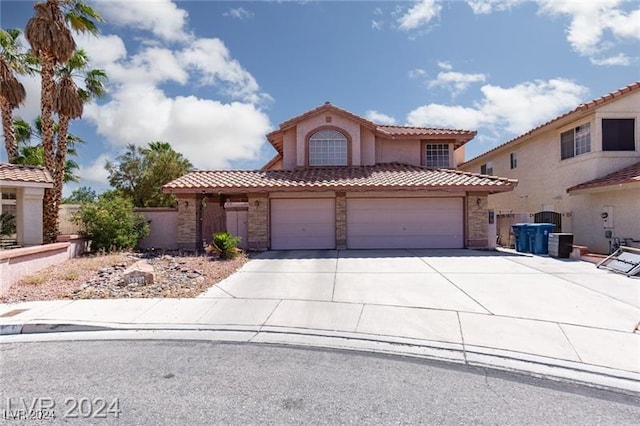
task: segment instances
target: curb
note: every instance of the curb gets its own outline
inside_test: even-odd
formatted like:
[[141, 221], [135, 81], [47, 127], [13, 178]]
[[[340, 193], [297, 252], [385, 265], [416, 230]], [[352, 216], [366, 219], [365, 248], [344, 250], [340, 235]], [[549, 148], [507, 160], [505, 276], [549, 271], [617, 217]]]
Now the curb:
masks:
[[460, 344], [398, 337], [322, 330], [267, 326], [245, 326], [235, 325], [213, 326], [202, 325], [197, 327], [189, 324], [146, 324], [138, 325], [103, 323], [62, 323], [46, 322], [0, 325], [1, 343], [72, 340], [203, 340], [225, 342], [283, 345], [297, 347], [309, 347], [394, 355], [503, 371], [637, 396], [640, 396], [640, 373], [518, 352]]

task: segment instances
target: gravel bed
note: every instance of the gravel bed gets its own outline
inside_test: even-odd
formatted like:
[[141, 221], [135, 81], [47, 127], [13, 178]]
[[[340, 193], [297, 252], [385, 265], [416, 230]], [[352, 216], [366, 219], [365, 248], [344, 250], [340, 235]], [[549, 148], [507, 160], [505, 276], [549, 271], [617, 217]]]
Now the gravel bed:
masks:
[[[186, 298], [195, 297], [230, 275], [248, 261], [248, 257], [243, 254], [232, 260], [222, 260], [209, 256], [178, 252], [145, 252], [141, 253], [123, 253], [104, 255], [88, 255], [63, 262], [26, 277], [14, 284], [6, 295], [0, 298], [0, 302], [8, 303], [14, 302], [66, 299], [131, 298], [150, 298], [157, 297]], [[154, 284], [128, 284], [123, 278], [123, 273], [127, 267], [141, 260], [151, 265], [154, 270]]]

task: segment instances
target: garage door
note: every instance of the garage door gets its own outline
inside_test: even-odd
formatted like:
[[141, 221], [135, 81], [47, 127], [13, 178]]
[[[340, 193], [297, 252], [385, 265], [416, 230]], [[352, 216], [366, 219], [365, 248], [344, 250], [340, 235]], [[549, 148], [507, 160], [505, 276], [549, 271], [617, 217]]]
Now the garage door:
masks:
[[335, 249], [335, 199], [271, 199], [271, 248], [275, 250], [296, 249]]
[[347, 248], [460, 248], [464, 247], [463, 234], [463, 198], [389, 198], [385, 199], [347, 199]]

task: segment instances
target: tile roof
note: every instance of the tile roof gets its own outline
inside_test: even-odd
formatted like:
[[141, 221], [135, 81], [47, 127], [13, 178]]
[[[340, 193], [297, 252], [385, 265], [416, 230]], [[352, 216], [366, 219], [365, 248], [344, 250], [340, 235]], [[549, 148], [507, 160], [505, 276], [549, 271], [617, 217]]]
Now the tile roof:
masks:
[[233, 170], [193, 171], [165, 185], [164, 192], [181, 193], [192, 193], [198, 191], [211, 191], [229, 193], [283, 191], [313, 191], [336, 190], [354, 191], [375, 190], [471, 190], [494, 192], [510, 191], [517, 185], [516, 180], [483, 175], [455, 170], [433, 169], [394, 163], [371, 166], [347, 167], [323, 167], [288, 170]]
[[534, 128], [519, 136], [499, 145], [494, 148], [467, 161], [463, 164], [466, 164], [484, 157], [492, 152], [500, 149], [508, 145], [516, 143], [541, 130], [552, 124], [569, 117], [575, 116], [581, 113], [587, 113], [600, 106], [611, 101], [640, 89], [640, 81], [638, 81], [585, 103], [580, 104], [574, 109], [552, 119]]
[[42, 184], [47, 187], [52, 186], [53, 180], [48, 171], [43, 167], [38, 166], [18, 165], [6, 163], [0, 163], [0, 181], [16, 182], [35, 183]]
[[456, 137], [465, 136], [474, 137], [478, 132], [458, 129], [430, 128], [408, 126], [386, 125], [377, 125], [377, 131], [385, 135], [394, 136], [413, 136], [417, 137], [430, 136], [443, 137], [452, 136]]
[[585, 182], [581, 184], [568, 188], [566, 192], [571, 192], [576, 191], [596, 188], [633, 183], [640, 183], [640, 162], [634, 164], [600, 178]]

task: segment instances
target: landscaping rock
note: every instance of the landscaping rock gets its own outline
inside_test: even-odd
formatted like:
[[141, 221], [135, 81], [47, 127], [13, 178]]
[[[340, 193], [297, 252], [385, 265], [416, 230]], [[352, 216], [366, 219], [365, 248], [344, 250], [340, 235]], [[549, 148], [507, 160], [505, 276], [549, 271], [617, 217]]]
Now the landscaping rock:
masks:
[[153, 266], [144, 260], [140, 260], [124, 270], [123, 275], [123, 281], [128, 285], [152, 285], [154, 282], [154, 270]]

